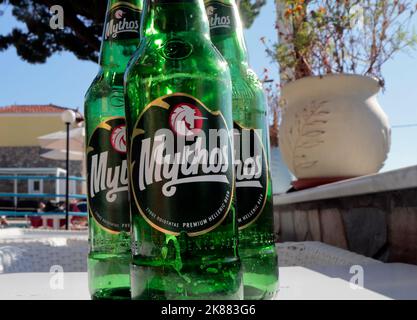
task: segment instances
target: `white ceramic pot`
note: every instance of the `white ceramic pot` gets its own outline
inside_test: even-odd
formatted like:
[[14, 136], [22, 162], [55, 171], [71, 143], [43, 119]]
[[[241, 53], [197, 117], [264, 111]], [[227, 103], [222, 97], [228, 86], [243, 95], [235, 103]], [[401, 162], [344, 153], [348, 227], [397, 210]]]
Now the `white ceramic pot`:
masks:
[[307, 77], [285, 85], [282, 90], [282, 95], [284, 106], [282, 122], [280, 128], [280, 146], [284, 161], [295, 176], [299, 179], [349, 177], [354, 177], [376, 173], [382, 168], [389, 152], [391, 140], [391, 131], [388, 119], [377, 100], [377, 95], [380, 90], [379, 82], [369, 76], [343, 75], [330, 75], [322, 77]]

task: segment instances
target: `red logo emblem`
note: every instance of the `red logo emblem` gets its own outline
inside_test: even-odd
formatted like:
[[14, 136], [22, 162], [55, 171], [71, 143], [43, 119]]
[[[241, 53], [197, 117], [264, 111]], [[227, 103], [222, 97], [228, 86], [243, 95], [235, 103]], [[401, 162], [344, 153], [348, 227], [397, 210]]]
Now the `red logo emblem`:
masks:
[[121, 19], [122, 19], [125, 14], [123, 10], [117, 10], [115, 14], [115, 17], [120, 20]]
[[169, 117], [169, 121], [171, 129], [172, 130], [179, 135], [184, 136], [192, 136], [198, 134], [201, 130], [203, 126], [203, 120], [208, 119], [203, 117], [201, 111], [196, 106], [186, 103], [181, 103], [174, 107]]
[[125, 125], [121, 125], [114, 128], [111, 134], [110, 141], [111, 139], [111, 144], [114, 150], [120, 153], [125, 154], [127, 151], [126, 144], [127, 146], [126, 139], [126, 127]]

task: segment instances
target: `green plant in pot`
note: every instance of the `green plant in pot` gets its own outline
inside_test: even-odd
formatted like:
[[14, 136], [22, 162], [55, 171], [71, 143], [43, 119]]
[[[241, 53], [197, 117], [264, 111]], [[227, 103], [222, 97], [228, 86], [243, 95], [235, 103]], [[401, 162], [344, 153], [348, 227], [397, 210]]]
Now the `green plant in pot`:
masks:
[[388, 119], [376, 99], [385, 82], [382, 76], [382, 66], [398, 52], [415, 48], [417, 38], [411, 28], [416, 6], [413, 1], [389, 0], [282, 0], [276, 2], [279, 15], [277, 25], [279, 43], [267, 49], [268, 53], [279, 63], [281, 74], [282, 119], [279, 132], [280, 145], [284, 161], [298, 180], [293, 185], [299, 189], [340, 180], [376, 173], [382, 168], [390, 150], [391, 132]]

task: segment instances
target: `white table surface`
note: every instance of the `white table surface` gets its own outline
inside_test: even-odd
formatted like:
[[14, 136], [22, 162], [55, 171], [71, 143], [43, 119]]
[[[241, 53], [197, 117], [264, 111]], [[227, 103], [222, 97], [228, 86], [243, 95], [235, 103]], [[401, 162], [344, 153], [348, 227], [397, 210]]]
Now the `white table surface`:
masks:
[[[277, 300], [306, 300], [323, 299], [338, 300], [345, 299], [352, 300], [375, 299], [379, 300], [390, 299], [417, 299], [417, 267], [403, 264], [376, 264], [364, 267], [364, 289], [352, 289], [349, 280], [352, 276], [348, 267], [328, 267], [314, 270], [302, 267], [280, 267], [280, 289]], [[21, 273], [17, 274], [0, 274], [0, 300], [24, 299], [35, 300], [88, 300], [89, 296], [86, 273], [64, 273], [64, 289], [51, 289], [50, 284], [53, 275], [46, 273]]]

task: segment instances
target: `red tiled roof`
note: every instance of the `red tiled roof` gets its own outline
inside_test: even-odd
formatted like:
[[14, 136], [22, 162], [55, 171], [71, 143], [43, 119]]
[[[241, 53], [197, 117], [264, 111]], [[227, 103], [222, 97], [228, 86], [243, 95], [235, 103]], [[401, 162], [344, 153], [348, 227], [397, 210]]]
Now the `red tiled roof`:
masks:
[[76, 109], [61, 107], [51, 104], [47, 105], [12, 105], [8, 106], [0, 107], [0, 114], [13, 113], [11, 114], [22, 113], [61, 113], [64, 111], [69, 109], [74, 111], [77, 115], [77, 122], [82, 122], [84, 119], [82, 114]]
[[48, 105], [13, 105], [2, 107], [0, 107], [0, 113], [60, 113], [68, 109], [70, 108], [67, 108], [61, 107], [54, 105], [50, 104]]

